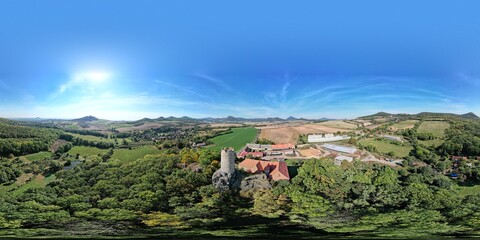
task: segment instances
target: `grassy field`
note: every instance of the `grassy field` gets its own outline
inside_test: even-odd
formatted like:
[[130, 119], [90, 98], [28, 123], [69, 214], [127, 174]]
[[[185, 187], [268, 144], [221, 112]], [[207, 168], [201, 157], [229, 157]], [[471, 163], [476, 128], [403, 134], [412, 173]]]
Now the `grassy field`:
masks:
[[26, 190], [34, 188], [42, 188], [46, 186], [46, 185], [54, 180], [55, 180], [55, 175], [51, 175], [45, 178], [43, 175], [37, 175], [33, 177], [33, 178], [22, 185], [17, 184], [19, 183], [14, 183], [10, 185], [2, 186], [0, 186], [0, 193], [4, 192], [11, 191], [12, 195], [15, 196], [19, 195], [25, 192]]
[[441, 145], [444, 141], [443, 139], [433, 139], [435, 140], [420, 141], [418, 142], [426, 146], [430, 146], [437, 147]]
[[394, 152], [396, 157], [407, 157], [412, 148], [411, 146], [401, 146], [382, 141], [380, 141], [373, 139], [366, 139], [364, 140], [359, 141], [359, 144], [365, 146], [371, 145], [376, 147], [377, 151], [383, 154], [386, 154], [392, 151]]
[[45, 177], [42, 175], [38, 175], [33, 178], [25, 184], [14, 190], [12, 193], [14, 196], [22, 194], [24, 192], [29, 189], [36, 188], [42, 188], [46, 186], [46, 185], [54, 180], [55, 180], [55, 175], [52, 174], [51, 176]]
[[455, 191], [459, 194], [463, 196], [472, 195], [480, 193], [480, 185], [475, 185], [473, 186], [459, 186], [455, 187]]
[[67, 134], [71, 135], [75, 136], [75, 137], [90, 141], [103, 142], [105, 142], [114, 143], [114, 139], [99, 137], [91, 135], [82, 135], [68, 132], [70, 133]]
[[417, 120], [405, 120], [407, 121], [403, 121], [393, 124], [391, 127], [391, 128], [396, 129], [409, 129], [414, 127], [414, 125], [419, 121]]
[[24, 157], [28, 160], [33, 162], [37, 161], [42, 160], [45, 158], [49, 158], [53, 155], [51, 154], [53, 153], [49, 152], [44, 151], [46, 152], [42, 152], [26, 155], [22, 157]]
[[451, 125], [447, 122], [441, 121], [425, 121], [419, 126], [418, 131], [420, 133], [431, 133], [436, 137], [443, 137], [445, 129], [446, 129]]
[[215, 137], [210, 140], [216, 145], [211, 148], [213, 148], [219, 150], [225, 147], [232, 147], [237, 151], [244, 147], [246, 145], [245, 144], [253, 142], [255, 138], [257, 133], [257, 129], [253, 128], [233, 128], [231, 133], [226, 134]]
[[155, 154], [159, 154], [160, 150], [153, 146], [147, 146], [143, 147], [139, 147], [131, 150], [127, 149], [115, 149], [113, 154], [111, 158], [120, 160], [122, 163], [126, 163], [142, 158], [147, 155]]
[[81, 146], [74, 146], [68, 153], [72, 155], [80, 154], [81, 156], [85, 156], [94, 155], [103, 154], [109, 150], [105, 149], [101, 149], [93, 147]]

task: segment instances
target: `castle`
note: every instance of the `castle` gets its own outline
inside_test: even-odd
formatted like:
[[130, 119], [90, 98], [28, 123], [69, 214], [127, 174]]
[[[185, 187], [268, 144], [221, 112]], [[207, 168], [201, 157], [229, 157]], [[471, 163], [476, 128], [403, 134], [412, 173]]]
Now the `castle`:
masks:
[[229, 174], [233, 174], [235, 171], [235, 163], [236, 155], [233, 149], [231, 148], [225, 148], [221, 150], [221, 165], [220, 170], [225, 173]]

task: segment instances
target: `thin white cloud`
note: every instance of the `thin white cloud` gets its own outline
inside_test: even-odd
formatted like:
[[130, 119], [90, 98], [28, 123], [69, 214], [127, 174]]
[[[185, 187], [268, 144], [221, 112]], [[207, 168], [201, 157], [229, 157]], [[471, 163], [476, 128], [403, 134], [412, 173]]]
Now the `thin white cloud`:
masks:
[[234, 90], [234, 89], [222, 80], [205, 74], [195, 73], [194, 76], [208, 81], [215, 84], [216, 85], [228, 91], [233, 92]]
[[198, 97], [203, 99], [211, 101], [212, 99], [209, 97], [205, 95], [200, 94], [197, 92], [192, 90], [172, 83], [159, 80], [155, 80], [154, 83], [155, 83], [170, 87], [184, 92]]

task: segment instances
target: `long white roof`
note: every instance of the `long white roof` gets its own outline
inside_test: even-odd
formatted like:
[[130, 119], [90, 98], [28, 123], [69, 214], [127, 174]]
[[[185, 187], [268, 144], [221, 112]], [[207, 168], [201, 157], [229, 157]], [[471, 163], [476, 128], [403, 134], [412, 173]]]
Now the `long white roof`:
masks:
[[354, 154], [357, 150], [356, 148], [343, 146], [339, 145], [331, 144], [323, 144], [322, 146], [328, 149], [340, 152], [348, 153], [350, 154]]

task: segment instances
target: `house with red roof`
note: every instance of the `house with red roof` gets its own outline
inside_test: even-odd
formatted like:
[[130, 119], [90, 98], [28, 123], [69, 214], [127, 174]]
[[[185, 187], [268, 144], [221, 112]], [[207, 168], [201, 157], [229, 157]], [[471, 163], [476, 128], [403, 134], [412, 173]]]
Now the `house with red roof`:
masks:
[[240, 168], [250, 173], [263, 173], [267, 174], [269, 178], [275, 181], [282, 180], [290, 180], [288, 169], [286, 162], [271, 161], [267, 161], [250, 159], [246, 159], [239, 164], [239, 168]]
[[237, 156], [238, 158], [242, 159], [248, 156], [252, 157], [253, 158], [260, 158], [264, 156], [264, 153], [262, 152], [248, 152], [244, 150], [240, 152]]

